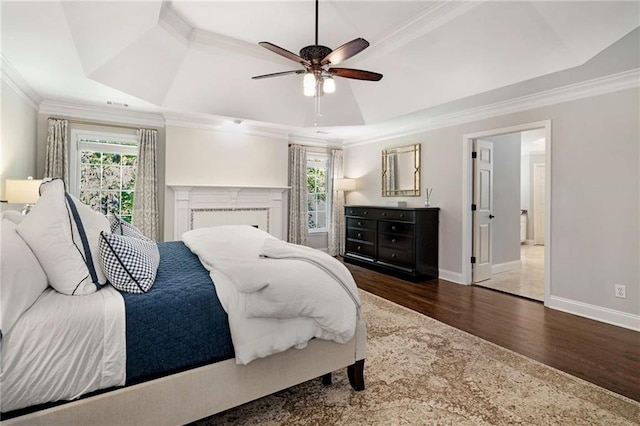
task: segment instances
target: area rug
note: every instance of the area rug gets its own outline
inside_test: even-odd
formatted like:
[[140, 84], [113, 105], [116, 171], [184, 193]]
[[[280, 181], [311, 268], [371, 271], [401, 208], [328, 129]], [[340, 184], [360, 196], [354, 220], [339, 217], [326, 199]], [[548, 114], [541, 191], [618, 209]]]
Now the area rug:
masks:
[[365, 368], [366, 391], [356, 392], [352, 390], [344, 371], [334, 372], [332, 385], [324, 386], [316, 379], [196, 422], [198, 426], [223, 425], [563, 425], [640, 425], [640, 403], [634, 401], [552, 368], [366, 292], [361, 291], [368, 330], [367, 354]]

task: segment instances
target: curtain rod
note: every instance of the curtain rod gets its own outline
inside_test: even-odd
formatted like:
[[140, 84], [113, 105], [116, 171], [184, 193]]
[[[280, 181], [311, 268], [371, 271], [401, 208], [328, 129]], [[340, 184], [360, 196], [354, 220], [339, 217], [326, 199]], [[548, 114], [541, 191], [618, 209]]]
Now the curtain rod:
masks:
[[[48, 117], [50, 118], [67, 120], [71, 124], [78, 124], [98, 126], [118, 128], [126, 129], [130, 130], [148, 129], [144, 127], [134, 127], [116, 124], [110, 124], [94, 122], [82, 120], [77, 120], [62, 118], [52, 117]], [[152, 130], [157, 130], [157, 128], [153, 128]]]

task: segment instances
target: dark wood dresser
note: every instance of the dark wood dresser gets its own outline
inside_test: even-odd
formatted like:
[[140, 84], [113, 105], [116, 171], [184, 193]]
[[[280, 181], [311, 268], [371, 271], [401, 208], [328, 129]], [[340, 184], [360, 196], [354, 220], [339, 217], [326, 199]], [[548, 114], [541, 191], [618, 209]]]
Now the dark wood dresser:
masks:
[[369, 206], [350, 206], [345, 206], [346, 228], [346, 243], [344, 259], [346, 263], [352, 263], [412, 281], [420, 281], [431, 278], [437, 278], [439, 274], [438, 265], [438, 240], [439, 208], [404, 208]]

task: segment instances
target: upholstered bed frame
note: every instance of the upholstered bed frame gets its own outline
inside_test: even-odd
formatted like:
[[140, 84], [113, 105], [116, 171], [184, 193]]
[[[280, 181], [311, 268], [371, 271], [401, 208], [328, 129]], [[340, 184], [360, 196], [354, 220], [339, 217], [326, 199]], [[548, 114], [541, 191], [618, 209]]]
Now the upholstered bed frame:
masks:
[[351, 386], [356, 390], [364, 390], [364, 364], [366, 345], [366, 324], [359, 319], [354, 338], [345, 344], [313, 339], [304, 350], [292, 349], [254, 361], [244, 366], [238, 365], [231, 359], [116, 390], [2, 421], [2, 425], [128, 425], [176, 425], [188, 423], [228, 409], [317, 377], [322, 377], [324, 384], [330, 383], [331, 372], [347, 367]]

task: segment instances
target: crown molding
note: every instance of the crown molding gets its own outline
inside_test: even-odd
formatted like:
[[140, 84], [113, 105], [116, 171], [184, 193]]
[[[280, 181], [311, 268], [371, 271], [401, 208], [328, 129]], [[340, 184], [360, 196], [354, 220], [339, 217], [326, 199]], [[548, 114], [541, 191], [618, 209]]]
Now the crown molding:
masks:
[[172, 2], [168, 0], [163, 0], [158, 20], [159, 25], [170, 33], [177, 39], [186, 44], [191, 40], [194, 27], [185, 17], [175, 11], [172, 7]]
[[427, 112], [413, 114], [410, 118], [405, 117], [401, 120], [410, 122], [403, 126], [393, 126], [393, 119], [389, 124], [389, 130], [380, 130], [375, 138], [362, 137], [345, 140], [344, 146], [357, 146], [412, 135], [418, 133], [514, 113], [585, 98], [640, 87], [640, 68], [540, 92], [512, 99], [439, 116], [430, 117]]
[[270, 53], [256, 44], [249, 43], [235, 38], [226, 36], [198, 28], [185, 17], [173, 8], [171, 1], [165, 0], [162, 5], [159, 17], [158, 24], [179, 40], [188, 46], [201, 50], [208, 51], [218, 54], [222, 51], [234, 55], [248, 56], [263, 60], [280, 64], [290, 64], [290, 62], [284, 59]]
[[57, 101], [45, 100], [40, 104], [39, 113], [93, 121], [97, 122], [128, 124], [161, 128], [165, 126], [164, 120], [161, 114], [148, 113], [128, 110], [116, 110], [104, 107], [76, 104]]
[[173, 126], [191, 128], [210, 131], [241, 134], [286, 140], [289, 142], [302, 142], [308, 145], [325, 147], [329, 146], [334, 147], [338, 147], [342, 146], [342, 140], [338, 140], [331, 138], [319, 138], [297, 134], [300, 129], [296, 127], [263, 122], [255, 122], [247, 120], [240, 120], [227, 117], [188, 113], [167, 112], [163, 114], [165, 120], [166, 126]]
[[444, 25], [459, 16], [468, 12], [483, 3], [486, 0], [477, 0], [475, 1], [459, 1], [437, 2], [430, 2], [421, 13], [416, 14], [414, 18], [392, 30], [386, 35], [382, 37], [366, 50], [364, 57], [381, 57], [418, 38]]
[[166, 126], [173, 126], [228, 133], [231, 132], [242, 134], [280, 139], [289, 139], [290, 128], [275, 125], [271, 125], [267, 123], [263, 126], [244, 120], [234, 120], [233, 118], [200, 114], [189, 114], [173, 112], [168, 112], [163, 114], [165, 120]]
[[39, 105], [42, 101], [42, 99], [38, 93], [32, 89], [20, 74], [4, 56], [0, 54], [1, 72], [1, 77], [19, 96], [25, 100], [30, 107], [37, 110]]

